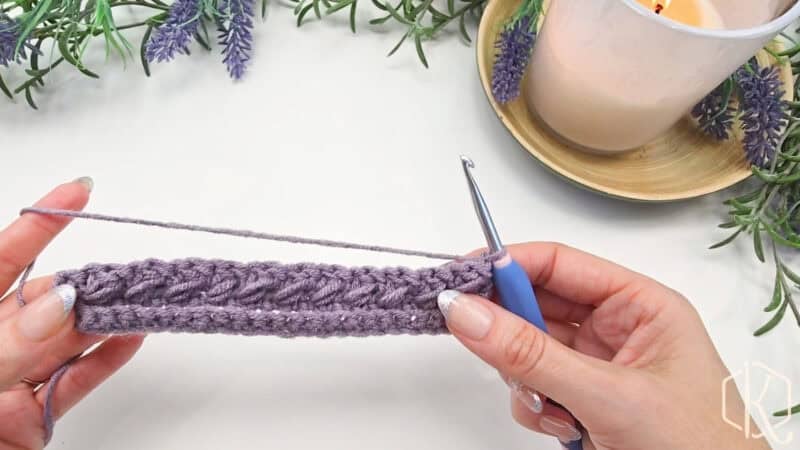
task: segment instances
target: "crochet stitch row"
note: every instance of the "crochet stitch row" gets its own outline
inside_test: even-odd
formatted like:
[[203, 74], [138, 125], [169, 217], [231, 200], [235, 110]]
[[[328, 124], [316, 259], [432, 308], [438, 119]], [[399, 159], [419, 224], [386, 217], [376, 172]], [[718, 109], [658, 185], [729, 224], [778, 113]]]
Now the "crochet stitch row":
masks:
[[238, 263], [229, 261], [192, 259], [173, 261], [149, 260], [127, 264], [93, 264], [79, 270], [61, 272], [56, 275], [55, 284], [72, 284], [78, 293], [75, 308], [77, 329], [94, 334], [157, 332], [217, 333], [295, 337], [365, 336], [391, 334], [434, 334], [446, 332], [443, 318], [436, 305], [436, 297], [442, 290], [451, 289], [487, 296], [492, 289], [491, 256], [453, 262], [437, 267], [414, 270], [400, 267], [384, 268], [361, 267], [351, 268], [341, 266], [303, 263], [286, 265], [273, 262]]

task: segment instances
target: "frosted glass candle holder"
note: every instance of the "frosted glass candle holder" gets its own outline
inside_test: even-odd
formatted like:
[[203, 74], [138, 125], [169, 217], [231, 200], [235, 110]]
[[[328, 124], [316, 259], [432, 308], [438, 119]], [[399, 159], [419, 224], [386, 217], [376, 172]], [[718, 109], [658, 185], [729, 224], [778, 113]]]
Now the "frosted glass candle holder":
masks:
[[[768, 42], [800, 16], [800, 3], [796, 0], [702, 0], [718, 11], [721, 23], [709, 24], [712, 28], [703, 28], [686, 25], [655, 14], [634, 0], [551, 0], [529, 64], [527, 102], [530, 108], [554, 133], [573, 146], [590, 151], [612, 153], [634, 149], [651, 141], [682, 119], [694, 105], [755, 54]], [[699, 0], [671, 0], [675, 2]]]

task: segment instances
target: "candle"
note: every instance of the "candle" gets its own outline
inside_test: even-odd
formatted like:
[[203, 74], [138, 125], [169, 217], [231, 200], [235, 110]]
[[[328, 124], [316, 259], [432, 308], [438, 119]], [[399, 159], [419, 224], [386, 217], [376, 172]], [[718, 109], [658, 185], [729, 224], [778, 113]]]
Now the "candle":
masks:
[[637, 0], [640, 5], [656, 14], [687, 25], [698, 27], [717, 29], [724, 28], [721, 17], [711, 0]]
[[525, 100], [531, 112], [558, 137], [577, 148], [602, 153], [615, 153], [641, 147], [659, 136], [684, 117], [693, 106], [800, 15], [799, 0], [663, 0], [655, 3], [651, 0], [552, 0], [535, 45], [523, 87]]

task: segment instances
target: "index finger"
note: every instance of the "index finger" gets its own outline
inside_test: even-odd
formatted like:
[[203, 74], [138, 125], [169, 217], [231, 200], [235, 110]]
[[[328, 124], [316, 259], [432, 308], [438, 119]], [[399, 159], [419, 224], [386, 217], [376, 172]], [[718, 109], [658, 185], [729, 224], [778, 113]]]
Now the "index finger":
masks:
[[[5, 293], [14, 281], [20, 274], [61, 230], [70, 222], [70, 218], [32, 214], [25, 214], [17, 219], [0, 233], [0, 293]], [[59, 185], [35, 204], [39, 207], [44, 207], [77, 210], [82, 209], [88, 201], [91, 188], [90, 181], [86, 179], [81, 179], [74, 182]]]
[[525, 271], [534, 286], [543, 288], [560, 297], [577, 303], [598, 306], [607, 299], [628, 290], [633, 294], [647, 288], [662, 287], [659, 283], [643, 275], [588, 253], [557, 243], [533, 242], [506, 246], [511, 256]]

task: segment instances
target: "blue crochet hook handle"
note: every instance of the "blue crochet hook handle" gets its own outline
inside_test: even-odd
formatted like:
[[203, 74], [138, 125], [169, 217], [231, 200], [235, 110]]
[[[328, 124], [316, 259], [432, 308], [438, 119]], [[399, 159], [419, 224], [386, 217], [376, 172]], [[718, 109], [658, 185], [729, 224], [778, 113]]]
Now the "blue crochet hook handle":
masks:
[[[499, 260], [493, 262], [492, 270], [494, 283], [499, 297], [504, 308], [529, 322], [544, 332], [548, 331], [532, 285], [527, 274], [518, 263], [511, 258], [506, 252]], [[462, 164], [476, 212], [491, 252], [495, 253], [504, 252], [504, 249], [484, 199], [471, 172], [474, 165], [471, 159], [465, 156], [461, 156]], [[582, 439], [571, 442], [560, 442], [568, 450], [583, 450]], [[560, 407], [556, 402], [548, 399], [548, 402]], [[581, 425], [577, 422], [579, 430]]]

